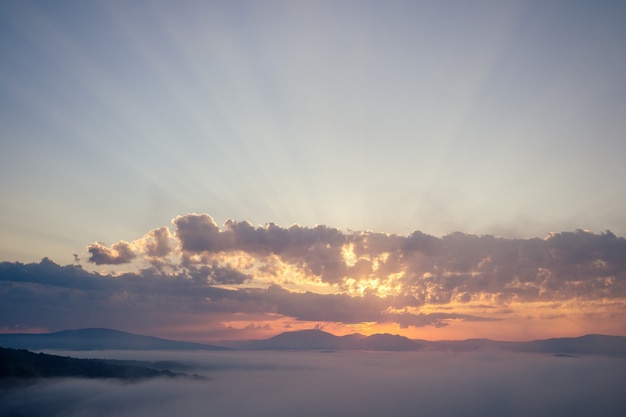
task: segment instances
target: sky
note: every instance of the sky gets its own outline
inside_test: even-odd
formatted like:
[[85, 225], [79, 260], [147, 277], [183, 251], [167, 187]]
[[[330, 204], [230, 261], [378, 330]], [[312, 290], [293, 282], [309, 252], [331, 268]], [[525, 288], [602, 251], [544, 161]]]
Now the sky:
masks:
[[512, 340], [591, 333], [626, 334], [624, 281], [626, 277], [626, 165], [622, 162], [626, 151], [626, 5], [620, 1], [261, 1], [168, 2], [152, 1], [8, 1], [0, 9], [0, 197], [1, 329], [31, 331], [100, 326], [195, 340], [268, 336], [287, 329], [320, 327], [338, 334], [388, 332], [429, 339], [483, 337]]

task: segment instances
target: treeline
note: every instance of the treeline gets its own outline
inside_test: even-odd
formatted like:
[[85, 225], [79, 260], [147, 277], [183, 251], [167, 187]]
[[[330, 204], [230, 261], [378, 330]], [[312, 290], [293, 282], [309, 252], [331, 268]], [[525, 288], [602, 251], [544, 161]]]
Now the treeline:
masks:
[[99, 378], [112, 378], [124, 380], [134, 380], [157, 377], [173, 377], [179, 375], [168, 370], [150, 368], [145, 366], [113, 364], [103, 360], [95, 359], [80, 359], [32, 352], [22, 349], [12, 349], [0, 347], [0, 379], [24, 379], [66, 377]]

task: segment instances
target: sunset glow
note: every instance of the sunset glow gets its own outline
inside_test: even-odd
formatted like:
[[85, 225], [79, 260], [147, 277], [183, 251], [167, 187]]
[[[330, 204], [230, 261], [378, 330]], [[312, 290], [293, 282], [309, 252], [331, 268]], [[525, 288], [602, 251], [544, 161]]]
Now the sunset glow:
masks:
[[[36, 292], [14, 298], [7, 308], [20, 312], [20, 328], [55, 326], [52, 318], [73, 323], [74, 327], [97, 325], [134, 329], [149, 328], [151, 333], [204, 341], [272, 336], [286, 330], [323, 329], [338, 335], [389, 333], [424, 339], [496, 338], [504, 341], [594, 333], [623, 334], [626, 329], [626, 303], [624, 291], [626, 240], [608, 232], [597, 234], [581, 230], [551, 234], [542, 239], [511, 239], [455, 233], [439, 238], [416, 231], [407, 236], [367, 232], [346, 232], [327, 226], [306, 227], [295, 225], [285, 227], [272, 223], [257, 227], [246, 221], [229, 220], [219, 227], [209, 214], [192, 214], [174, 217], [171, 226], [159, 227], [132, 241], [119, 241], [108, 246], [97, 242], [87, 245], [86, 264], [61, 267], [47, 258], [36, 264], [3, 263], [1, 272], [12, 289], [39, 288]], [[58, 317], [39, 317], [30, 313], [29, 305], [54, 306], [56, 297], [63, 295], [82, 315], [60, 312]], [[85, 288], [80, 281], [92, 283]]]
[[0, 331], [4, 333], [102, 327], [194, 341], [238, 340], [270, 337], [289, 330], [322, 329], [335, 335], [388, 333], [426, 340], [481, 338], [518, 340], [590, 334], [626, 335], [626, 139], [626, 31], [624, 2], [502, 1], [211, 1], [207, 2], [127, 1], [54, 2], [8, 0], [0, 11], [0, 231]]

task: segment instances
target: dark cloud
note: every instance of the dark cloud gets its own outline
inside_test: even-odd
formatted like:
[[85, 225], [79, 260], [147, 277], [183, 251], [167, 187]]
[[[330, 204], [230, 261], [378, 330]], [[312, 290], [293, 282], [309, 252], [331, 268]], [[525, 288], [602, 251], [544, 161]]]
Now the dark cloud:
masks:
[[212, 217], [206, 214], [192, 214], [184, 216], [179, 216], [172, 221], [176, 226], [176, 235], [179, 240], [184, 251], [195, 252], [204, 252], [202, 251], [217, 252], [233, 248], [224, 245], [219, 238], [220, 230]]
[[[192, 214], [174, 219], [175, 230], [172, 236], [166, 227], [156, 229], [134, 242], [120, 242], [108, 247], [98, 243], [89, 246], [90, 262], [98, 264], [124, 264], [143, 254], [145, 270], [114, 276], [88, 273], [79, 266], [60, 267], [49, 260], [36, 264], [3, 264], [0, 270], [0, 294], [7, 300], [0, 308], [1, 325], [12, 327], [22, 325], [57, 327], [51, 320], [33, 311], [43, 311], [79, 326], [92, 326], [89, 320], [116, 327], [122, 318], [140, 324], [149, 317], [158, 316], [163, 320], [177, 321], [187, 313], [198, 319], [203, 314], [275, 314], [303, 321], [349, 323], [399, 323], [402, 327], [431, 325], [441, 327], [456, 321], [481, 321], [500, 318], [497, 314], [513, 303], [546, 302], [597, 302], [603, 304], [626, 299], [626, 240], [608, 232], [597, 234], [581, 230], [552, 234], [544, 239], [512, 239], [456, 233], [439, 238], [418, 232], [403, 236], [371, 232], [344, 232], [324, 226], [284, 228], [274, 224], [256, 227], [247, 222], [228, 220], [221, 229], [208, 214]], [[502, 307], [488, 317], [471, 314], [466, 310], [440, 312], [444, 307], [485, 304]]]
[[129, 263], [137, 256], [130, 243], [122, 241], [114, 244], [109, 248], [97, 242], [88, 246], [87, 249], [90, 254], [89, 261], [97, 265], [101, 265], [105, 264], [114, 265]]
[[190, 268], [189, 271], [190, 276], [195, 280], [216, 284], [226, 284], [233, 285], [242, 284], [253, 279], [251, 275], [243, 273], [231, 267], [219, 266], [216, 262], [211, 265], [203, 265], [197, 268]]
[[387, 314], [388, 321], [398, 323], [402, 328], [413, 327], [419, 327], [428, 326], [443, 327], [448, 326], [451, 320], [474, 321], [497, 321], [498, 319], [493, 318], [476, 316], [472, 315], [455, 313], [431, 313], [427, 314], [421, 313], [417, 314], [403, 313]]
[[145, 254], [149, 257], [164, 257], [170, 254], [172, 250], [170, 243], [171, 236], [168, 227], [162, 227], [151, 231], [145, 236], [144, 243], [144, 248]]
[[[269, 255], [277, 256], [281, 261], [300, 267], [305, 273], [319, 277], [324, 281], [342, 287], [348, 279], [376, 278], [383, 282], [395, 274], [403, 274], [403, 293], [416, 296], [425, 303], [470, 302], [476, 294], [490, 293], [502, 300], [535, 301], [555, 298], [566, 299], [577, 297], [595, 298], [624, 296], [626, 292], [626, 241], [609, 232], [595, 234], [581, 230], [552, 234], [545, 239], [508, 239], [491, 236], [477, 236], [458, 232], [439, 238], [417, 231], [408, 236], [401, 236], [370, 232], [344, 232], [324, 226], [310, 228], [298, 226], [283, 228], [274, 224], [256, 228], [247, 222], [227, 221], [221, 230], [210, 216], [194, 214], [175, 218], [176, 234], [184, 251], [189, 254], [225, 253], [239, 251], [244, 252], [262, 261]], [[349, 264], [343, 253], [348, 247], [353, 251], [354, 263]]]
[[0, 297], [3, 301], [0, 305], [0, 327], [21, 324], [28, 327], [42, 327], [52, 329], [91, 327], [140, 328], [151, 323], [170, 323], [175, 320], [182, 324], [180, 316], [189, 311], [194, 312], [201, 311], [207, 297], [213, 296], [212, 288], [207, 284], [201, 285], [183, 276], [165, 276], [153, 270], [148, 270], [116, 276], [87, 272], [79, 266], [60, 266], [45, 258], [39, 264], [0, 263]]
[[240, 251], [260, 257], [277, 254], [285, 262], [304, 266], [309, 273], [319, 276], [327, 282], [339, 283], [346, 273], [347, 269], [341, 254], [341, 249], [347, 238], [340, 230], [321, 226], [310, 228], [295, 225], [286, 229], [271, 223], [263, 227], [254, 227], [247, 221], [237, 222], [229, 219], [221, 231], [211, 216], [204, 214], [192, 214], [178, 217], [172, 220], [176, 227], [176, 237], [180, 240], [182, 251], [189, 253], [218, 253]]
[[319, 294], [310, 292], [302, 293], [293, 293], [283, 289], [276, 284], [267, 289], [263, 295], [265, 300], [275, 306], [277, 313], [282, 314], [306, 321], [330, 321], [346, 323], [377, 322], [383, 318], [383, 312], [390, 304], [379, 297], [372, 296], [358, 297], [352, 297], [346, 294]]
[[319, 294], [311, 292], [299, 293], [289, 291], [277, 285], [272, 285], [267, 288], [217, 288], [216, 284], [236, 285], [251, 281], [252, 277], [231, 268], [217, 265], [204, 266], [176, 275], [166, 275], [154, 269], [114, 276], [87, 272], [79, 266], [60, 266], [45, 258], [40, 264], [0, 263], [0, 298], [7, 300], [0, 305], [0, 327], [24, 326], [57, 329], [87, 327], [140, 328], [149, 323], [166, 323], [182, 325], [209, 320], [212, 314], [277, 314], [304, 321], [323, 321], [343, 323], [381, 322], [396, 322], [410, 326], [441, 325], [447, 320], [476, 320], [480, 318], [464, 315], [444, 314], [415, 315], [408, 313], [396, 314], [387, 312], [392, 308], [416, 303], [410, 296], [382, 298], [371, 294], [355, 298], [346, 294]]

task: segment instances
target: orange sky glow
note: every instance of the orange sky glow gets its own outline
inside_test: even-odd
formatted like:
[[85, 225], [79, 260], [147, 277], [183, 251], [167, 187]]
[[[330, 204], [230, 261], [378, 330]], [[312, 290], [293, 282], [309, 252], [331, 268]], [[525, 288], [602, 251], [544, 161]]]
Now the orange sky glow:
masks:
[[[287, 228], [274, 224], [255, 226], [245, 221], [228, 220], [220, 228], [209, 214], [191, 214], [174, 218], [170, 227], [154, 229], [133, 241], [120, 241], [109, 246], [96, 242], [87, 246], [87, 264], [62, 267], [47, 259], [38, 264], [4, 264], [7, 276], [28, 277], [33, 282], [15, 281], [16, 288], [46, 288], [40, 295], [24, 299], [24, 309], [30, 302], [54, 308], [60, 290], [84, 315], [63, 318], [64, 327], [96, 326], [121, 328], [135, 332], [200, 341], [214, 341], [272, 337], [280, 332], [316, 328], [338, 335], [388, 333], [429, 340], [483, 338], [502, 340], [522, 340], [596, 333], [626, 335], [626, 313], [622, 279], [626, 271], [626, 263], [619, 255], [626, 246], [626, 240], [609, 232], [596, 234], [582, 230], [552, 234], [542, 239], [512, 239], [456, 233], [438, 238], [418, 231], [406, 236], [369, 232], [347, 232], [327, 226], [305, 227], [294, 225]], [[56, 328], [42, 319], [20, 322], [18, 314], [12, 328]]]

